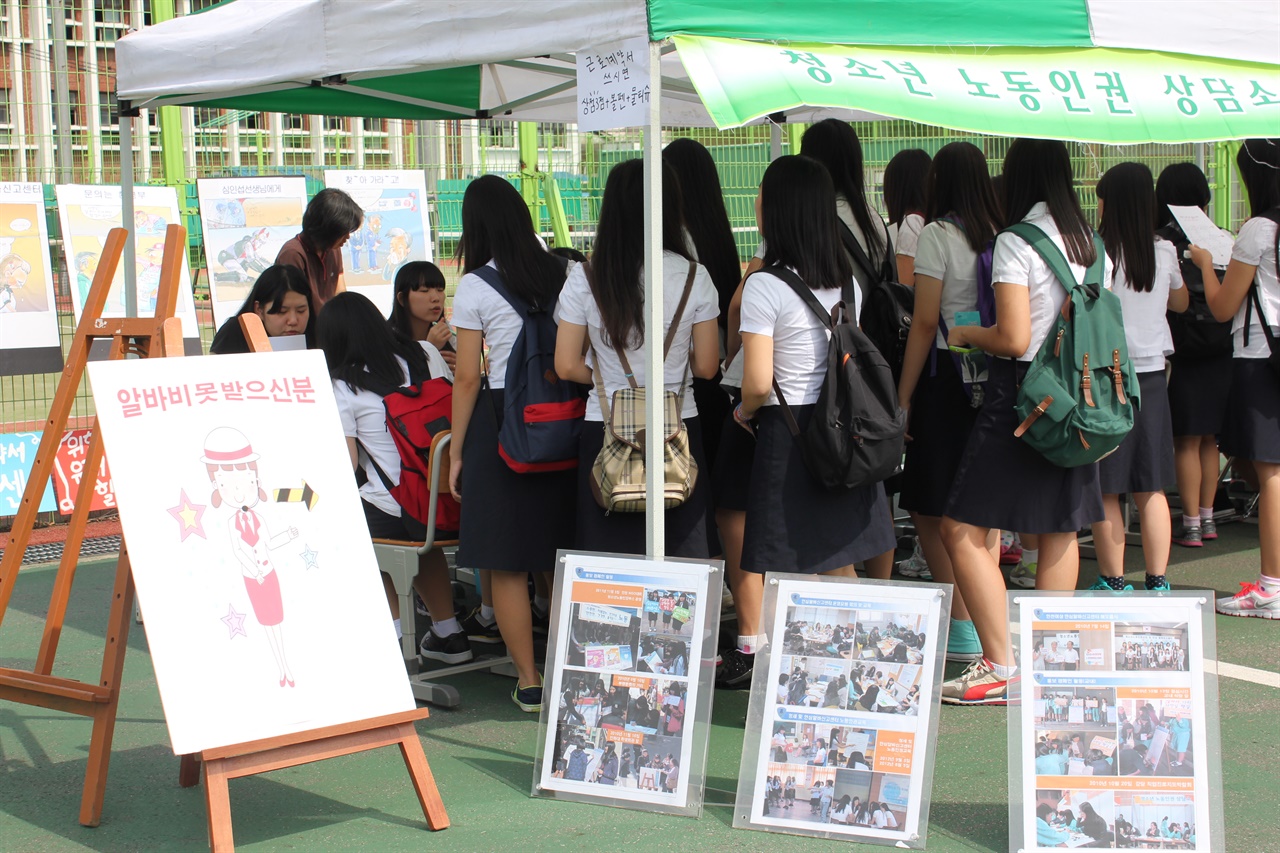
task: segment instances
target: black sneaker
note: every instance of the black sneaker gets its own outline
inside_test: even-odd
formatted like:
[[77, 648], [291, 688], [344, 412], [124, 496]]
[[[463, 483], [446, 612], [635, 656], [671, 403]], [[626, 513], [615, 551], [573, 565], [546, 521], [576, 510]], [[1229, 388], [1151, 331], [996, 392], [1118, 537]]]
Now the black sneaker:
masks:
[[716, 668], [715, 687], [730, 689], [749, 688], [752, 677], [754, 664], [754, 654], [746, 654], [735, 648], [723, 650], [720, 656], [721, 660]]
[[545, 635], [549, 633], [549, 609], [545, 610], [540, 610], [535, 604], [531, 603], [532, 621], [532, 629], [534, 633]]
[[1180, 522], [1174, 528], [1172, 536], [1173, 543], [1185, 547], [1203, 547], [1202, 534], [1201, 528], [1196, 526], [1188, 526]]
[[542, 710], [543, 694], [542, 685], [530, 687], [516, 687], [512, 693], [512, 701], [523, 711], [529, 713], [538, 713]]
[[420, 645], [419, 651], [421, 658], [433, 660], [449, 664], [460, 664], [473, 659], [473, 654], [465, 631], [460, 630], [446, 637], [441, 638], [432, 630], [428, 630]]
[[485, 644], [499, 644], [503, 642], [496, 620], [491, 624], [486, 625], [480, 618], [480, 609], [478, 606], [460, 620], [461, 627], [470, 642]]

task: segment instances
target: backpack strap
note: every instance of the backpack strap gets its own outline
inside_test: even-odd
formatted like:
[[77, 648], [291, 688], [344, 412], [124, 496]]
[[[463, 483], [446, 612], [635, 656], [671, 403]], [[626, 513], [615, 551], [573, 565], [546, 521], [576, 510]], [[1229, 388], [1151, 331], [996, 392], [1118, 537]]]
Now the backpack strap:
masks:
[[[875, 284], [877, 272], [869, 256], [849, 226], [842, 220], [838, 220], [840, 225], [838, 232], [844, 247], [870, 281], [867, 289]], [[891, 260], [895, 255], [891, 238], [885, 225], [885, 252], [879, 273], [880, 280], [888, 280], [897, 281], [895, 266]], [[850, 294], [846, 292], [841, 294], [847, 303], [851, 303]]]
[[[1258, 278], [1256, 272], [1250, 287], [1250, 293], [1246, 301], [1246, 309], [1243, 328], [1243, 345], [1248, 348], [1252, 318], [1251, 314], [1255, 307], [1266, 339], [1268, 343], [1270, 351], [1275, 352], [1280, 351], [1280, 343], [1272, 331], [1263, 312], [1259, 294]], [[1259, 214], [1259, 218], [1265, 218], [1278, 225], [1275, 253], [1278, 274], [1280, 274], [1280, 207], [1276, 207]]]
[[1077, 285], [1068, 260], [1049, 235], [1037, 226], [1025, 221], [1010, 226], [1000, 233], [1011, 233], [1021, 238], [1041, 257], [1060, 284], [1070, 293], [1074, 287], [1080, 286], [1085, 288], [1095, 295], [1101, 289], [1105, 260], [1105, 248], [1096, 232], [1092, 233], [1095, 251], [1095, 261], [1087, 268], [1083, 281]]

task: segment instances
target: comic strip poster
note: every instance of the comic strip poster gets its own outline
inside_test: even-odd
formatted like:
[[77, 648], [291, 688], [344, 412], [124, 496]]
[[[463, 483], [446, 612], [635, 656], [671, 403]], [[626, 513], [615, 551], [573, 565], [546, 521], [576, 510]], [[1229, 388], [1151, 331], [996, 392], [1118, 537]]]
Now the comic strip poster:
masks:
[[405, 711], [415, 707], [357, 491], [323, 355], [317, 351], [225, 355], [216, 359], [161, 358], [93, 363], [88, 370], [138, 594], [172, 746], [179, 754]]
[[197, 186], [206, 260], [206, 271], [215, 326], [219, 327], [238, 312], [261, 272], [271, 265], [284, 243], [298, 234], [307, 202], [306, 178], [298, 177], [270, 177], [198, 179]]
[[861, 582], [780, 573], [769, 577], [763, 611], [770, 645], [757, 654], [734, 820], [737, 827], [910, 847], [924, 847], [933, 770], [930, 743], [936, 730], [949, 598], [943, 586]]
[[[29, 477], [42, 436], [42, 432], [22, 432], [18, 433], [0, 433], [0, 517], [16, 516], [27, 487]], [[38, 512], [51, 512], [57, 507], [53, 491], [47, 484], [38, 505]]]
[[361, 206], [365, 215], [360, 229], [353, 233], [343, 249], [344, 277], [347, 289], [362, 293], [373, 301], [385, 315], [390, 313], [395, 274], [403, 264], [413, 260], [430, 261], [434, 258], [426, 204], [425, 174], [421, 171], [399, 170], [330, 170], [325, 172], [326, 187], [344, 190]]
[[1199, 851], [1221, 848], [1210, 839], [1221, 806], [1210, 780], [1217, 776], [1216, 708], [1208, 708], [1205, 670], [1206, 644], [1203, 595], [1196, 591], [1185, 593], [1078, 594], [1074, 597], [1017, 593], [1014, 631], [1021, 678], [1021, 703], [1011, 704], [1010, 764], [1021, 783], [1012, 829], [1024, 850], [1110, 847]]
[[17, 182], [0, 182], [0, 375], [12, 375], [56, 372], [62, 370], [63, 362], [45, 212], [43, 186], [39, 183]]
[[664, 561], [586, 553], [560, 552], [563, 572], [557, 571], [553, 625], [544, 690], [540, 753], [536, 760], [534, 796], [550, 796], [679, 813], [701, 810], [707, 727], [694, 725], [710, 711], [711, 666], [702, 666], [707, 626], [717, 624], [719, 592], [709, 595], [710, 561]]
[[[120, 186], [57, 185], [56, 190], [74, 317], [78, 324], [109, 230], [122, 226], [122, 200]], [[135, 240], [138, 316], [150, 316], [155, 312], [167, 225], [181, 223], [175, 188], [137, 185], [134, 189], [135, 214], [132, 226]], [[176, 314], [182, 321], [183, 336], [188, 354], [200, 354], [200, 343], [188, 263], [185, 255], [180, 268], [179, 293]], [[126, 309], [122, 258], [102, 313], [104, 317], [124, 317]]]

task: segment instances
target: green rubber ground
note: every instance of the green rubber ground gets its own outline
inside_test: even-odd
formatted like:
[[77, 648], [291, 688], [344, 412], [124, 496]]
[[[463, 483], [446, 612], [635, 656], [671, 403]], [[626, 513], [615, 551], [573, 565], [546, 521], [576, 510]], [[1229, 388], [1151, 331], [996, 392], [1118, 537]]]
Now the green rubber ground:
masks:
[[[464, 703], [455, 710], [437, 710], [417, 726], [453, 825], [443, 833], [428, 833], [397, 751], [388, 749], [232, 781], [231, 796], [236, 843], [243, 851], [530, 851], [534, 850], [773, 851], [811, 850], [843, 843], [733, 830], [731, 802], [737, 779], [748, 694], [744, 691], [715, 693], [708, 776], [707, 807], [699, 820], [529, 798], [536, 717], [520, 713], [508, 698], [512, 680], [479, 672], [456, 678]], [[77, 717], [0, 701], [0, 851], [158, 851], [207, 849], [205, 811], [201, 788], [179, 789], [143, 631], [135, 625], [131, 637], [102, 825], [90, 830], [76, 823], [91, 725]], [[927, 849], [931, 851], [1007, 851], [1007, 761], [1005, 708], [942, 708]], [[1280, 851], [1276, 768], [1280, 766], [1280, 689], [1228, 678], [1220, 679], [1225, 816], [1231, 851]], [[55, 673], [93, 681], [98, 672], [114, 559], [85, 562], [79, 568]], [[1201, 587], [1226, 594], [1257, 574], [1256, 527], [1224, 525], [1220, 542], [1197, 551], [1175, 548], [1170, 576], [1176, 588]], [[0, 665], [31, 667], [56, 566], [25, 568], [0, 633]], [[1216, 618], [1220, 659], [1273, 673], [1280, 667], [1280, 620]], [[1083, 562], [1080, 586], [1093, 583], [1094, 563]], [[1129, 549], [1130, 568], [1139, 569], [1137, 549]], [[1141, 575], [1134, 571], [1129, 580], [1141, 588]]]

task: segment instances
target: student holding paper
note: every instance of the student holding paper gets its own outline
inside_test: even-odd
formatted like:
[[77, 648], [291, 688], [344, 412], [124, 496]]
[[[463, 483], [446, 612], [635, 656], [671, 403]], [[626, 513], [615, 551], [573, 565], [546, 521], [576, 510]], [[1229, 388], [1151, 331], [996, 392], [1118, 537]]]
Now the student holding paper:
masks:
[[1232, 387], [1221, 445], [1224, 454], [1253, 461], [1259, 485], [1258, 517], [1261, 563], [1258, 581], [1242, 583], [1240, 593], [1217, 600], [1218, 613], [1280, 620], [1280, 369], [1280, 311], [1280, 279], [1277, 274], [1277, 210], [1280, 206], [1280, 139], [1246, 139], [1237, 156], [1240, 177], [1248, 192], [1253, 217], [1242, 226], [1222, 283], [1209, 263], [1201, 264], [1208, 303], [1218, 321], [1233, 318]]

